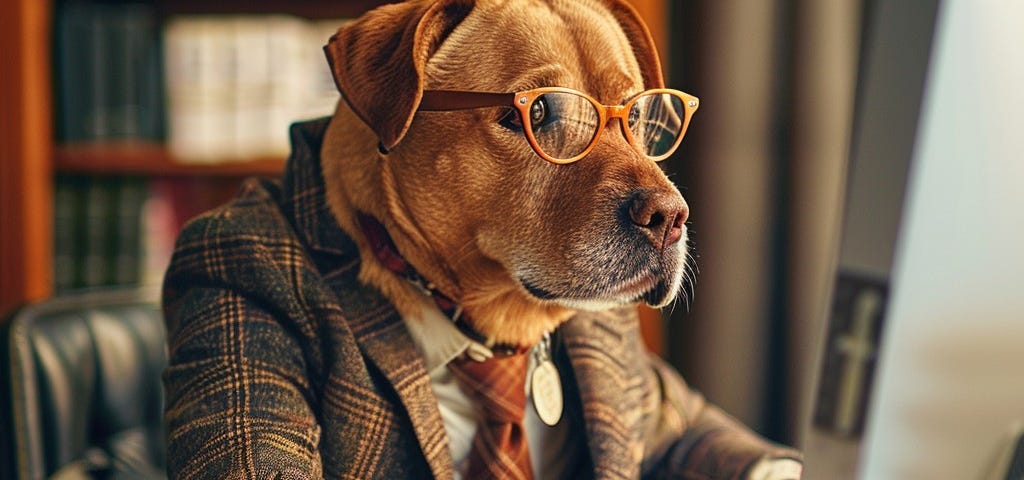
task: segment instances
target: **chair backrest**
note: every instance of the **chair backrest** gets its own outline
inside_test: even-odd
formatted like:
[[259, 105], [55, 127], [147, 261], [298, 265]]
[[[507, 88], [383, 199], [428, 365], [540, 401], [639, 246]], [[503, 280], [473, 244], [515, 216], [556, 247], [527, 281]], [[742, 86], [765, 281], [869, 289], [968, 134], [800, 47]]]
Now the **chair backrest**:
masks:
[[2, 430], [4, 457], [0, 461], [0, 477], [23, 479], [81, 477], [158, 478], [165, 476], [162, 419], [162, 390], [161, 375], [166, 362], [165, 332], [156, 292], [149, 290], [120, 290], [81, 294], [54, 299], [23, 308], [5, 323], [2, 336], [3, 370], [3, 415], [9, 415]]

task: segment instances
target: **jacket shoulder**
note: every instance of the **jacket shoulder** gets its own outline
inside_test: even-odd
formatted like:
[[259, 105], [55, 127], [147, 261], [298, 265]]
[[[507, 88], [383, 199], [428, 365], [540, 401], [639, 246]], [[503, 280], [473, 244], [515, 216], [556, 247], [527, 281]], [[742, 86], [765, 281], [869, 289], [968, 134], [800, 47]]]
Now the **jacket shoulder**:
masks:
[[314, 275], [315, 268], [310, 261], [300, 238], [280, 208], [280, 189], [275, 183], [264, 180], [249, 180], [243, 186], [238, 196], [229, 203], [209, 211], [188, 222], [178, 237], [173, 255], [165, 277], [165, 301], [182, 291], [194, 287], [210, 287], [228, 289], [239, 293], [263, 296], [277, 292], [296, 280], [296, 275]]

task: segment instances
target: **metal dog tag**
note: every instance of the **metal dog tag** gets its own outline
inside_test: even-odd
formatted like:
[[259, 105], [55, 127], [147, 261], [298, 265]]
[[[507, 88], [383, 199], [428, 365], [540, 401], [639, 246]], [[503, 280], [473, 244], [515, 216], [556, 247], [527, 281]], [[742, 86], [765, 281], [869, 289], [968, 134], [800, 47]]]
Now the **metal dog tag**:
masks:
[[539, 417], [547, 426], [554, 426], [559, 422], [564, 407], [560, 376], [557, 369], [551, 359], [549, 335], [545, 334], [544, 338], [534, 351], [536, 364], [531, 374], [530, 383], [530, 393], [533, 406]]

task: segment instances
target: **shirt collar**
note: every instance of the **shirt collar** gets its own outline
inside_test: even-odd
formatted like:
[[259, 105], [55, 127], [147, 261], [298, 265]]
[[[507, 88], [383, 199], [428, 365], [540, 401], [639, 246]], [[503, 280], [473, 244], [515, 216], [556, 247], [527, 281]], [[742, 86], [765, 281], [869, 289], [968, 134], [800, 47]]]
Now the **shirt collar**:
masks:
[[424, 358], [425, 366], [428, 373], [433, 373], [437, 368], [446, 366], [449, 362], [461, 356], [474, 342], [465, 335], [428, 298], [421, 305], [421, 310], [419, 316], [407, 317], [403, 319], [416, 347]]

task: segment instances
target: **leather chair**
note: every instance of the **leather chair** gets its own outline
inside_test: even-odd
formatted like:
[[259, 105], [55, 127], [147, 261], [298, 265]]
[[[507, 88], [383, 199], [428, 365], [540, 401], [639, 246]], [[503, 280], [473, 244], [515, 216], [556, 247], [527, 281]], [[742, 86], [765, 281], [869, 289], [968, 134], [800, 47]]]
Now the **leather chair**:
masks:
[[94, 292], [58, 298], [23, 308], [2, 326], [3, 379], [1, 438], [0, 477], [21, 479], [118, 478], [164, 478], [165, 474], [161, 375], [166, 362], [164, 326], [155, 291], [133, 290]]

